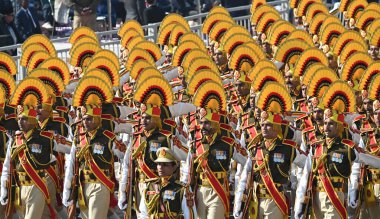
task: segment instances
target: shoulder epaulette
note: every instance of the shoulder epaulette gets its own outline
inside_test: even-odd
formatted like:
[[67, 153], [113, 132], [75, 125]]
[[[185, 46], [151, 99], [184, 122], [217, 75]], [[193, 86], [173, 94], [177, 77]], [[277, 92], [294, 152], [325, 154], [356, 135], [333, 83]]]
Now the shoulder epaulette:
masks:
[[302, 114], [304, 115], [301, 115], [294, 119], [294, 121], [298, 121], [302, 119], [306, 118], [309, 116], [306, 114]]
[[172, 134], [172, 132], [164, 130], [160, 130], [160, 133], [166, 136], [166, 137], [170, 137]]
[[354, 118], [353, 122], [356, 122], [362, 119], [365, 119], [366, 117], [366, 115], [364, 114], [362, 114]]
[[17, 115], [15, 114], [9, 114], [5, 116], [5, 120], [13, 119], [17, 118]]
[[52, 139], [54, 135], [53, 132], [49, 131], [42, 131], [41, 130], [40, 135], [47, 138]]
[[6, 132], [6, 129], [2, 126], [0, 126], [0, 131], [2, 132]]
[[53, 121], [55, 122], [66, 123], [66, 119], [62, 117], [53, 117]]
[[292, 147], [297, 148], [297, 143], [294, 141], [287, 139], [285, 139], [281, 142], [285, 145], [287, 145]]
[[305, 128], [302, 130], [302, 133], [306, 133], [312, 131], [313, 131], [316, 129], [312, 126]]
[[123, 98], [119, 97], [114, 97], [113, 99], [113, 103], [119, 103], [119, 104], [123, 102]]
[[187, 186], [186, 185], [186, 184], [178, 180], [176, 180], [175, 183], [182, 186], [183, 187]]
[[168, 125], [174, 128], [178, 127], [177, 126], [176, 122], [174, 120], [170, 119], [165, 119], [163, 120], [164, 124]]
[[341, 142], [346, 145], [352, 148], [356, 147], [355, 146], [355, 143], [352, 141], [348, 139], [342, 139], [342, 141]]
[[66, 114], [69, 110], [69, 108], [65, 106], [58, 106], [54, 108], [56, 109], [55, 110], [63, 112], [66, 112]]
[[221, 129], [226, 130], [232, 132], [233, 130], [231, 126], [227, 124], [223, 123], [220, 123], [220, 128], [223, 128]]
[[226, 136], [222, 136], [221, 139], [223, 141], [230, 145], [233, 145], [235, 142], [236, 141], [232, 138]]
[[102, 114], [101, 117], [102, 119], [111, 120], [113, 119], [112, 115], [108, 114]]
[[156, 181], [160, 180], [158, 179], [160, 178], [150, 178], [145, 180], [146, 183], [150, 183]]
[[115, 134], [112, 132], [108, 130], [104, 130], [103, 133], [103, 134], [111, 140], [113, 140], [115, 138]]

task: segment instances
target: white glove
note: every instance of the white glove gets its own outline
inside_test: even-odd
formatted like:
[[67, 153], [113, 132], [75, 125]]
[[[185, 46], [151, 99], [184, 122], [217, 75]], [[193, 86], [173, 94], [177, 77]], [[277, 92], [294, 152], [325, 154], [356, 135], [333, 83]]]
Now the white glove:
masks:
[[349, 194], [349, 206], [354, 209], [356, 208], [358, 204], [356, 196], [357, 196], [357, 191], [358, 190], [354, 189], [350, 191]]
[[62, 198], [62, 202], [64, 206], [68, 207], [72, 205], [73, 205], [73, 200], [70, 200], [70, 189], [64, 189]]
[[6, 179], [5, 182], [4, 180], [1, 184], [1, 187], [0, 202], [2, 205], [6, 205], [8, 202], [8, 191], [6, 187], [7, 183]]
[[234, 212], [233, 215], [235, 219], [241, 219], [242, 217], [242, 213], [244, 212], [241, 212], [237, 211], [239, 212]]
[[233, 211], [233, 215], [235, 219], [240, 219], [242, 218], [241, 203], [240, 197], [237, 197], [241, 195], [237, 194], [234, 194], [236, 195], [235, 200]]
[[120, 210], [125, 210], [127, 208], [126, 197], [126, 193], [124, 192], [120, 192], [119, 194], [118, 203], [118, 207], [119, 205]]

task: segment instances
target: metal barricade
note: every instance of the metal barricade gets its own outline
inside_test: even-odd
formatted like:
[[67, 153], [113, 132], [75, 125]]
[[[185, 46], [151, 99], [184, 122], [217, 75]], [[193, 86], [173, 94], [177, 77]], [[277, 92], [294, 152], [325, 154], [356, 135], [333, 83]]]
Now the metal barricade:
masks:
[[[117, 30], [112, 30], [110, 31], [105, 31], [96, 33], [99, 38], [101, 47], [112, 51], [119, 56], [119, 46], [120, 40], [117, 36]], [[202, 13], [195, 15], [186, 17], [186, 21], [194, 21], [190, 23], [192, 23], [191, 30], [198, 35], [207, 43], [207, 36], [201, 32], [202, 22], [206, 17], [209, 13]], [[280, 0], [278, 1], [268, 2], [268, 4], [276, 8], [280, 13], [283, 19], [288, 20], [289, 16], [289, 4], [287, 0]], [[160, 23], [153, 23], [155, 24], [144, 25], [143, 28], [145, 34], [145, 38], [154, 42], [156, 41], [158, 34], [158, 30]], [[250, 23], [250, 15], [246, 15], [242, 16], [234, 17], [236, 23], [246, 28], [250, 31], [251, 26]], [[20, 56], [14, 56], [14, 60], [16, 61], [18, 67], [18, 71], [17, 80], [20, 80], [25, 77], [26, 73], [25, 68], [19, 65], [20, 61]], [[57, 56], [67, 62], [69, 62], [69, 52], [70, 48], [65, 48], [63, 49], [57, 49]], [[229, 12], [245, 11], [243, 10], [249, 11], [251, 5], [232, 8], [228, 8]], [[19, 45], [14, 45], [0, 48], [0, 51], [4, 51], [13, 49], [17, 49], [20, 53], [21, 44], [17, 44]], [[60, 38], [51, 40], [55, 45], [67, 43], [69, 38]]]

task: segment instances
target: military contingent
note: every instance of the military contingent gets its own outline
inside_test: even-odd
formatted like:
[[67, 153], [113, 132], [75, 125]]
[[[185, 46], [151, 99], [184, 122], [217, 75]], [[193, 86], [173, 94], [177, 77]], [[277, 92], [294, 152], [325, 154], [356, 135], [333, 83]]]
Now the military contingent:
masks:
[[[292, 21], [283, 20], [279, 12], [264, 0], [252, 0], [250, 28], [239, 25], [224, 7], [216, 6], [211, 9], [198, 32], [193, 32], [187, 20], [178, 14], [168, 14], [161, 23], [156, 39], [145, 39], [143, 27], [136, 21], [127, 21], [118, 31], [120, 44], [118, 53], [102, 48], [100, 40], [90, 27], [76, 28], [67, 41], [71, 45], [68, 58], [59, 58], [52, 42], [43, 35], [33, 35], [22, 44], [19, 65], [24, 68], [26, 76], [21, 80], [16, 80], [19, 68], [13, 58], [5, 53], [0, 53], [0, 167], [1, 172], [0, 207], [0, 218], [111, 218], [118, 214], [126, 218], [153, 219], [196, 218], [202, 219], [249, 218], [378, 218], [380, 211], [380, 4], [359, 0], [342, 0], [338, 8], [330, 11], [320, 0], [290, 0], [288, 4], [292, 12]], [[336, 12], [342, 15], [342, 20], [336, 16]]]

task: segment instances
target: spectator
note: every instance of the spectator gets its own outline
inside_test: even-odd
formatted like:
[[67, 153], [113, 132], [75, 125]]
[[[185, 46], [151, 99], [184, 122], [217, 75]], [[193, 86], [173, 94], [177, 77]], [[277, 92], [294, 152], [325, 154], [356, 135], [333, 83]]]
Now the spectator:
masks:
[[147, 7], [144, 11], [143, 14], [143, 18], [146, 23], [146, 24], [153, 23], [161, 22], [166, 15], [164, 10], [163, 10], [156, 5], [156, 0], [146, 0]]
[[41, 34], [41, 29], [36, 15], [34, 11], [29, 8], [29, 0], [21, 0], [21, 7], [19, 11], [18, 11], [16, 15], [15, 22], [17, 28], [21, 36], [22, 40], [22, 42], [24, 41], [30, 36], [34, 34]]
[[[13, 8], [12, 4], [10, 0], [4, 0], [0, 1], [0, 47], [14, 45], [20, 43], [21, 43], [21, 38], [14, 23], [14, 15]], [[16, 55], [17, 50], [12, 50], [8, 51], [5, 51], [11, 55]]]
[[139, 22], [143, 25], [147, 24], [146, 23], [143, 19], [143, 12], [145, 8], [145, 1], [143, 0], [124, 0], [124, 5], [126, 12], [126, 21], [131, 20], [135, 20]]
[[74, 14], [73, 29], [75, 30], [77, 27], [86, 26], [96, 31], [98, 30], [97, 20], [97, 14], [96, 14], [99, 1], [100, 0], [70, 0], [71, 6], [73, 6], [74, 10]]
[[[52, 25], [54, 22], [54, 18], [52, 12], [54, 5], [54, 0], [41, 0], [41, 3], [43, 12], [44, 24], [40, 27], [42, 27], [49, 30], [54, 28], [53, 27]], [[53, 2], [52, 4], [50, 3]]]

